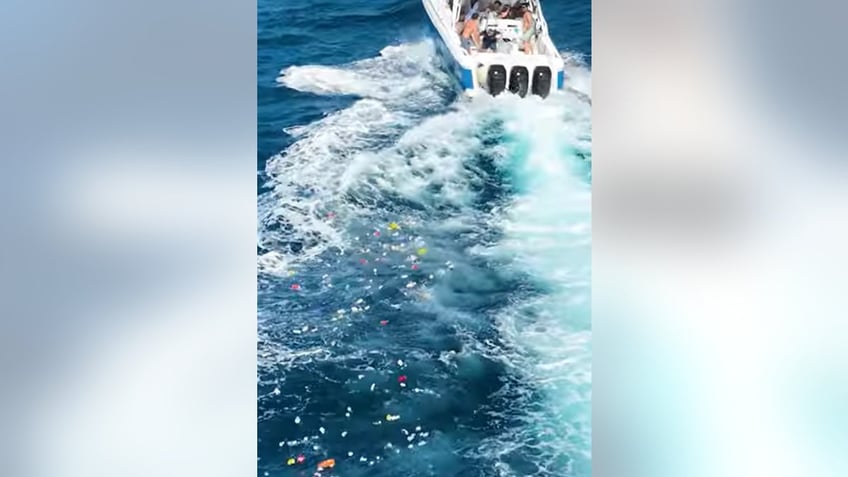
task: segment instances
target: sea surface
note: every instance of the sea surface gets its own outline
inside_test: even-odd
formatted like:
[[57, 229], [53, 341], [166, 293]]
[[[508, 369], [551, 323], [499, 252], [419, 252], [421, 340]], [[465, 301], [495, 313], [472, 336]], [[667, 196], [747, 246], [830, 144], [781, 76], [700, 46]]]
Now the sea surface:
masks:
[[258, 476], [313, 476], [320, 461], [333, 458], [336, 465], [323, 476], [367, 477], [589, 476], [591, 472], [591, 262], [591, 2], [551, 0], [542, 3], [553, 39], [567, 61], [567, 90], [545, 99], [508, 96], [465, 99], [438, 59], [420, 0], [322, 1], [258, 0], [258, 415]]

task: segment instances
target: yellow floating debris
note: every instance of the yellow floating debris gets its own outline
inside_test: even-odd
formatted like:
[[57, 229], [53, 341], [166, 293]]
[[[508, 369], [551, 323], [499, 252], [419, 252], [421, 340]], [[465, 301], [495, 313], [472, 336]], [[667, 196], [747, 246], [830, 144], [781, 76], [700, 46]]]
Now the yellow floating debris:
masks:
[[417, 254], [420, 256], [421, 256], [425, 255], [428, 251], [427, 248], [420, 248], [417, 250]]
[[395, 231], [400, 229], [400, 225], [399, 224], [395, 222], [391, 222], [390, 224], [389, 222], [388, 229], [391, 231]]
[[292, 457], [287, 460], [287, 465], [295, 465], [296, 461], [295, 458]]

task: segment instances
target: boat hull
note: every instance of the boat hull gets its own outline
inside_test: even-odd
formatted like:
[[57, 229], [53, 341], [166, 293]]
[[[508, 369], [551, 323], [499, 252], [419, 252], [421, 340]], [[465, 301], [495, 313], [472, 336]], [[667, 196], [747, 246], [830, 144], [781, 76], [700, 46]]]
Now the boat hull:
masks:
[[[556, 52], [555, 56], [545, 55], [528, 55], [521, 53], [506, 54], [490, 53], [470, 53], [459, 47], [459, 38], [447, 16], [449, 13], [443, 4], [445, 0], [422, 0], [428, 19], [428, 26], [435, 37], [436, 50], [442, 62], [456, 80], [464, 93], [471, 96], [482, 93], [490, 94], [486, 81], [488, 68], [494, 65], [501, 65], [505, 67], [511, 78], [515, 76], [513, 72], [517, 69], [524, 69], [530, 77], [528, 83], [517, 86], [510, 84], [508, 90], [512, 92], [522, 92], [544, 97], [554, 90], [564, 89], [565, 77], [562, 60]], [[541, 77], [540, 72], [549, 76], [542, 81], [548, 85], [544, 90], [535, 82], [537, 77]], [[554, 48], [549, 38], [545, 38], [552, 50]]]

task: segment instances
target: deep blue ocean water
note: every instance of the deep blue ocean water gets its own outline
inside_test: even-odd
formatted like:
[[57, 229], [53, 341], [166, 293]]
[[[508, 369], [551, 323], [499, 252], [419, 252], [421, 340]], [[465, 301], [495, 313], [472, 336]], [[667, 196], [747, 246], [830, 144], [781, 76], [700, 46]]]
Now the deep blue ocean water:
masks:
[[258, 80], [258, 476], [312, 476], [319, 461], [334, 458], [336, 465], [323, 476], [588, 476], [591, 472], [591, 326], [590, 321], [591, 169], [591, 2], [550, 0], [542, 4], [555, 43], [568, 61], [567, 91], [547, 98], [462, 98], [436, 56], [420, 0], [358, 2], [337, 0], [301, 2], [258, 0]]

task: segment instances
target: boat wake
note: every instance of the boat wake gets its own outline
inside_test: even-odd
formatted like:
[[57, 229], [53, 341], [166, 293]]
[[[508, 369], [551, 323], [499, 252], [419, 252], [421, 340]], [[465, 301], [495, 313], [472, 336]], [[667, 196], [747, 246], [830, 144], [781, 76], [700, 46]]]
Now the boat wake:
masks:
[[[330, 454], [356, 468], [344, 475], [461, 475], [548, 476], [590, 475], [591, 326], [590, 313], [591, 71], [582, 64], [568, 65], [570, 88], [544, 99], [503, 96], [459, 100], [450, 76], [441, 70], [431, 41], [387, 47], [377, 57], [339, 66], [293, 66], [282, 71], [277, 81], [282, 86], [308, 94], [352, 96], [352, 104], [313, 123], [287, 129], [294, 143], [267, 162], [264, 176], [269, 190], [259, 197], [258, 264], [260, 279], [260, 435], [288, 453], [291, 447]], [[289, 423], [297, 416], [325, 427], [363, 433], [355, 445], [328, 441], [323, 432], [299, 432]], [[361, 423], [340, 403], [334, 410], [313, 408], [323, 386], [372, 411]], [[405, 435], [395, 435], [386, 421], [380, 427], [371, 422], [396, 411], [415, 421], [404, 426]], [[411, 385], [397, 394], [388, 387], [400, 360]], [[303, 288], [293, 298], [292, 284]], [[392, 458], [391, 468], [378, 469]]]

